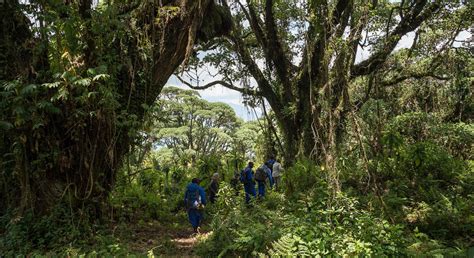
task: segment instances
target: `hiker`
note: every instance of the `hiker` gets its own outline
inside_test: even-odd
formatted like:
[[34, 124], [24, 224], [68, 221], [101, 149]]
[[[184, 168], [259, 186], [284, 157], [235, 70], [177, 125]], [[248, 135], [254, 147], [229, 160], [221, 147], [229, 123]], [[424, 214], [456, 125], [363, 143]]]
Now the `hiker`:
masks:
[[271, 172], [267, 165], [269, 163], [264, 163], [256, 170], [255, 175], [255, 180], [257, 181], [258, 187], [258, 196], [260, 197], [264, 197], [265, 195], [265, 182]]
[[271, 163], [266, 162], [265, 165], [264, 169], [267, 175], [268, 180], [269, 182], [270, 188], [273, 188], [274, 182], [274, 180], [272, 174], [272, 165], [269, 164]]
[[273, 165], [272, 174], [272, 175], [274, 182], [275, 186], [275, 190], [278, 191], [278, 187], [279, 189], [281, 175], [283, 171], [283, 168], [280, 163], [279, 159], [277, 159]]
[[276, 161], [274, 155], [271, 155], [269, 159], [266, 163], [267, 167], [268, 167], [270, 171], [269, 175], [270, 174], [268, 178], [269, 178], [270, 189], [271, 188], [272, 188], [274, 184], [273, 175], [272, 177], [273, 171], [273, 165]]
[[240, 181], [244, 184], [245, 196], [245, 202], [248, 204], [250, 201], [251, 196], [256, 197], [256, 193], [255, 186], [254, 176], [252, 168], [253, 168], [254, 164], [253, 162], [249, 162], [247, 167], [241, 172]]
[[275, 156], [274, 155], [270, 155], [269, 160], [267, 162], [270, 166], [274, 166], [273, 165], [276, 161]]
[[219, 178], [219, 174], [215, 172], [211, 178], [211, 183], [209, 187], [209, 199], [211, 203], [215, 203], [215, 202], [217, 195], [219, 187], [219, 181], [218, 183]]
[[185, 194], [185, 198], [184, 198], [189, 220], [193, 227], [194, 233], [199, 233], [199, 227], [203, 218], [201, 211], [206, 203], [206, 197], [204, 189], [198, 184], [202, 181], [198, 178], [193, 178], [191, 183], [187, 187]]

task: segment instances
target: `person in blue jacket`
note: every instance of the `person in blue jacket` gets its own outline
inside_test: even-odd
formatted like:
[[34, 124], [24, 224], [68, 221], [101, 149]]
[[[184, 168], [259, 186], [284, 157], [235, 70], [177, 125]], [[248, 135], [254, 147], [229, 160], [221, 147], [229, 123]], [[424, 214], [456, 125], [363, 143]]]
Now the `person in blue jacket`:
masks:
[[249, 162], [247, 167], [242, 171], [241, 180], [241, 181], [244, 185], [245, 195], [245, 200], [247, 204], [250, 202], [251, 196], [256, 197], [255, 182], [254, 177], [254, 173], [252, 169], [254, 165], [254, 163], [253, 162]]
[[269, 162], [266, 162], [263, 167], [265, 172], [266, 172], [270, 187], [271, 189], [273, 186], [274, 182], [272, 174], [272, 168], [271, 170], [272, 164], [271, 166]]
[[275, 162], [276, 162], [275, 157], [276, 156], [272, 155], [269, 157], [269, 161], [268, 159], [267, 163], [272, 166]]
[[[263, 164], [262, 165], [261, 167], [265, 173], [267, 179], [269, 180], [270, 188], [272, 188], [273, 184], [273, 180], [272, 173], [271, 169], [269, 167], [269, 163], [267, 162]], [[258, 186], [259, 191], [258, 192], [259, 196], [265, 196], [265, 181], [261, 181], [263, 182], [257, 182], [259, 183]]]
[[274, 183], [273, 177], [272, 175], [273, 169], [273, 165], [276, 161], [274, 156], [272, 154], [269, 159], [265, 164], [269, 169], [269, 178], [268, 176], [269, 180], [270, 188], [272, 188]]
[[203, 217], [201, 210], [206, 204], [206, 195], [204, 190], [200, 185], [199, 187], [200, 179], [198, 178], [193, 178], [191, 183], [187, 187], [184, 199], [188, 215], [188, 219], [192, 226], [195, 233], [199, 233], [199, 227], [202, 221]]

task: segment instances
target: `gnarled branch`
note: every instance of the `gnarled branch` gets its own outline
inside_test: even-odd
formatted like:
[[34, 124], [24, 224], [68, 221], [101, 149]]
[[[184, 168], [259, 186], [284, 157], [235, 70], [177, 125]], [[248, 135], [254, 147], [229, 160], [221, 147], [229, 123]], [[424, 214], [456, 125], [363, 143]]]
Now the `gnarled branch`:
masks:
[[379, 68], [385, 61], [389, 55], [395, 48], [401, 38], [406, 34], [414, 30], [420, 26], [422, 22], [429, 18], [429, 17], [441, 7], [440, 3], [437, 1], [431, 4], [427, 7], [425, 7], [427, 1], [419, 1], [413, 8], [411, 12], [402, 19], [394, 30], [388, 35], [387, 39], [382, 48], [374, 53], [366, 60], [354, 66], [351, 73], [351, 77], [355, 77], [370, 74]]
[[446, 76], [437, 75], [431, 72], [426, 72], [428, 73], [413, 73], [404, 75], [388, 80], [382, 81], [381, 84], [383, 86], [391, 86], [402, 82], [408, 79], [420, 79], [430, 77], [439, 80], [443, 80], [443, 81], [452, 79], [452, 77]]
[[178, 75], [175, 75], [181, 82], [187, 86], [192, 89], [198, 90], [202, 90], [207, 89], [214, 86], [219, 85], [223, 86], [223, 87], [231, 89], [243, 93], [241, 94], [256, 96], [262, 96], [262, 92], [249, 88], [241, 88], [236, 86], [231, 83], [221, 80], [214, 81], [206, 84], [202, 86], [193, 85], [182, 78]]

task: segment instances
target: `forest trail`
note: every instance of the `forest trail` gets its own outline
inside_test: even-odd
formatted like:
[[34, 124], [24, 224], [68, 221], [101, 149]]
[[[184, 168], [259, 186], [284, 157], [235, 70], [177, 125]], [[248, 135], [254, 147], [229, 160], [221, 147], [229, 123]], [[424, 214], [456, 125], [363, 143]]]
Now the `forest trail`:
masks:
[[174, 242], [176, 246], [176, 256], [182, 257], [185, 256], [196, 256], [193, 251], [195, 246], [198, 242], [199, 238], [208, 234], [210, 233], [204, 232], [199, 235], [194, 234], [190, 235], [189, 232], [175, 232], [177, 233], [173, 239], [172, 240], [173, 244]]
[[173, 257], [199, 257], [194, 253], [194, 248], [200, 238], [205, 237], [210, 233], [204, 229], [199, 235], [194, 234], [191, 228], [185, 223], [170, 223], [162, 224], [153, 220], [153, 222], [143, 223], [135, 227], [128, 232], [130, 236], [127, 244], [132, 251], [143, 254], [148, 254], [151, 249], [156, 256]]

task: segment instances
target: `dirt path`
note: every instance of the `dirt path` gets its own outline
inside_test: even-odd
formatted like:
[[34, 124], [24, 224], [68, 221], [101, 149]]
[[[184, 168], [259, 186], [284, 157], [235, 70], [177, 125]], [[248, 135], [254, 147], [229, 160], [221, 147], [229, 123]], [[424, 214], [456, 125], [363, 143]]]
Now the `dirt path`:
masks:
[[204, 233], [200, 235], [194, 234], [191, 235], [187, 234], [182, 234], [182, 232], [177, 232], [176, 236], [171, 240], [176, 245], [177, 249], [176, 248], [177, 254], [189, 256], [195, 256], [194, 252], [193, 254], [193, 250], [194, 246], [198, 243], [199, 238], [204, 236], [209, 233]]
[[151, 249], [156, 256], [173, 257], [197, 257], [193, 249], [201, 237], [205, 237], [209, 234], [205, 230], [199, 235], [193, 233], [192, 229], [186, 225], [171, 223], [163, 225], [157, 222], [147, 222], [149, 223], [134, 226], [134, 228], [129, 230], [128, 234], [130, 234], [127, 241], [127, 244], [132, 251], [142, 254], [148, 254]]

